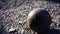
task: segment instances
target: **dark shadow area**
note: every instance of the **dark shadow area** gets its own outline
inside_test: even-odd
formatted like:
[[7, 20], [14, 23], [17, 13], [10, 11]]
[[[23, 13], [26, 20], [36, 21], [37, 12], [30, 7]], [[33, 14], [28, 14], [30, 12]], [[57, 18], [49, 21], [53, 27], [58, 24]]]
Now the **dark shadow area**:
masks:
[[1, 7], [0, 7], [1, 10], [3, 8]]
[[0, 0], [0, 1], [5, 2], [7, 1], [5, 0]]
[[60, 30], [52, 29], [50, 29], [47, 34], [60, 34]]
[[44, 10], [43, 10], [39, 11], [39, 12], [35, 14], [35, 16], [31, 19], [30, 28], [35, 31], [39, 34], [46, 34], [46, 33], [49, 29], [51, 22], [51, 17], [48, 11]]
[[0, 34], [6, 34], [6, 30], [5, 32], [4, 27], [3, 24], [0, 28]]
[[48, 1], [56, 3], [60, 3], [60, 0], [45, 0]]

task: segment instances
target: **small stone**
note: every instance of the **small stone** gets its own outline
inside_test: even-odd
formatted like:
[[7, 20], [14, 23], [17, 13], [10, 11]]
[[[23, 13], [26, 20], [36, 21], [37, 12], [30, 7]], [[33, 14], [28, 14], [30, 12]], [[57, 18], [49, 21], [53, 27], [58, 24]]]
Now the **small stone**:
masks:
[[23, 27], [23, 29], [27, 30], [25, 29], [27, 29], [27, 25], [25, 24]]
[[57, 27], [59, 24], [60, 23], [57, 23]]
[[21, 33], [24, 33], [24, 29], [23, 30], [22, 28]]
[[22, 21], [19, 21], [19, 25], [22, 25]]
[[22, 23], [22, 21], [19, 21], [19, 23]]
[[60, 23], [57, 23], [58, 28], [60, 28]]
[[50, 29], [54, 29], [55, 25], [55, 23], [51, 23], [50, 28]]
[[13, 28], [11, 28], [10, 30], [9, 28], [9, 33], [13, 33], [17, 32], [17, 29]]

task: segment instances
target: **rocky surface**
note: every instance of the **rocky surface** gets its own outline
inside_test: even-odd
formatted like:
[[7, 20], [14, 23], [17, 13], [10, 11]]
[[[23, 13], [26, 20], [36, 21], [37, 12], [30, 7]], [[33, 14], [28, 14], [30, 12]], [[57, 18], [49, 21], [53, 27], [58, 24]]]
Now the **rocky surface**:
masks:
[[[57, 23], [57, 24], [53, 25], [54, 27], [51, 27], [51, 28], [59, 29], [60, 28], [59, 22], [60, 23], [60, 3], [55, 3], [56, 2], [46, 1], [44, 0], [44, 1], [43, 0], [0, 0], [0, 32], [1, 34], [33, 34], [35, 32], [33, 31], [28, 27], [28, 25], [27, 25], [26, 20], [29, 13], [30, 13], [31, 10], [35, 9], [35, 8], [44, 8], [46, 10], [49, 11], [50, 14], [52, 18], [52, 20], [53, 22], [52, 23]], [[55, 26], [58, 25], [58, 26]], [[51, 25], [52, 26], [52, 25]]]

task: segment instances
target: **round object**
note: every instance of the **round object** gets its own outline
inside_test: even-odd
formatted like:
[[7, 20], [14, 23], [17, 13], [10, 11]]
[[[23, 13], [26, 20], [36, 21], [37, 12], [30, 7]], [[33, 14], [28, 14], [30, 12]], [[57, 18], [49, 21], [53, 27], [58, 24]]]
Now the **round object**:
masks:
[[51, 23], [51, 17], [48, 11], [44, 10], [42, 10], [39, 8], [37, 9], [32, 10], [32, 11], [28, 14], [27, 21], [28, 24], [33, 31], [39, 32], [43, 32], [47, 31], [47, 28], [48, 30]]

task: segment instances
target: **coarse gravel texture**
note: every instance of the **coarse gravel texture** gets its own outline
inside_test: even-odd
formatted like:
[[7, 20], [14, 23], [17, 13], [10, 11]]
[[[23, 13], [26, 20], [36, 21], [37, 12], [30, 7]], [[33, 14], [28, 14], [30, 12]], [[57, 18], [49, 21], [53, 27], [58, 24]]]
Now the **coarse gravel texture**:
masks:
[[[60, 3], [57, 3], [43, 0], [0, 0], [0, 33], [3, 34], [33, 34], [35, 32], [31, 30], [28, 26], [26, 22], [27, 17], [31, 10], [38, 8], [42, 8], [48, 11], [49, 11], [50, 14], [52, 18], [53, 24], [52, 22], [53, 25], [51, 25], [51, 28], [60, 29], [60, 23], [59, 25], [60, 21]], [[58, 24], [56, 24], [56, 23], [57, 23]], [[54, 25], [54, 24], [55, 24], [55, 25]]]

